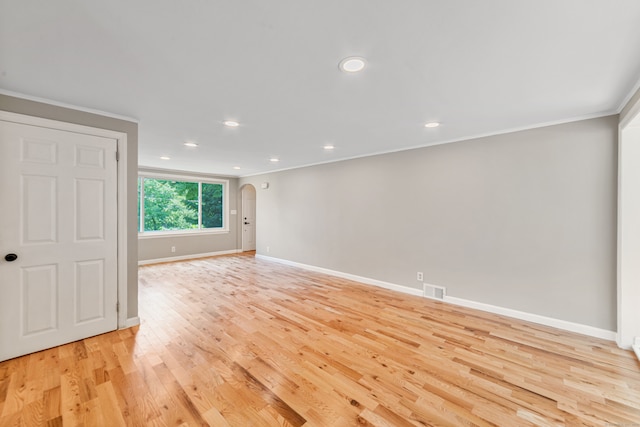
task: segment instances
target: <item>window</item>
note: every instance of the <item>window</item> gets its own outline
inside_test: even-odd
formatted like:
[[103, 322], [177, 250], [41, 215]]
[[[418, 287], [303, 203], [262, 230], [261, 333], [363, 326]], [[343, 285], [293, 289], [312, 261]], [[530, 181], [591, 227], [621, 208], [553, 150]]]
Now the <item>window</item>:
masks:
[[138, 232], [142, 235], [152, 235], [228, 231], [225, 210], [227, 203], [227, 180], [192, 179], [187, 177], [158, 176], [145, 174], [140, 176], [138, 180]]

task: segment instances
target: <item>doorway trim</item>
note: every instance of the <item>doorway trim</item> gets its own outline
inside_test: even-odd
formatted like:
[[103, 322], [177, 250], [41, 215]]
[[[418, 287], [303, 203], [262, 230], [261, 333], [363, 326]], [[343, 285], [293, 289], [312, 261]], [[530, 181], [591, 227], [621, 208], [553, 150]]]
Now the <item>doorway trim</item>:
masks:
[[618, 188], [617, 281], [617, 343], [620, 348], [638, 347], [640, 336], [640, 311], [637, 307], [640, 302], [640, 268], [636, 267], [638, 257], [640, 257], [640, 191], [640, 170], [637, 165], [640, 160], [640, 102], [636, 102], [619, 122], [618, 171]]
[[0, 110], [0, 120], [17, 123], [89, 135], [115, 139], [117, 143], [117, 153], [119, 157], [117, 163], [117, 216], [117, 291], [118, 311], [117, 316], [119, 329], [130, 327], [139, 323], [138, 317], [128, 319], [128, 286], [127, 267], [128, 263], [127, 242], [128, 231], [127, 222], [127, 191], [126, 187], [127, 179], [127, 137], [126, 133], [53, 120], [10, 112]]

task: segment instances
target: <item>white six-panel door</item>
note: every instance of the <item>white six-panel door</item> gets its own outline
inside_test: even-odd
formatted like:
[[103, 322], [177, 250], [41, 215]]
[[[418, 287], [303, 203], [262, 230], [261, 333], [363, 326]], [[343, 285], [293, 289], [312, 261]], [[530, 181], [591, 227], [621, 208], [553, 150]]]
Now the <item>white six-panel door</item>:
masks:
[[[37, 126], [0, 121], [0, 361], [117, 329], [117, 187], [116, 140]], [[14, 253], [18, 259], [10, 261]]]

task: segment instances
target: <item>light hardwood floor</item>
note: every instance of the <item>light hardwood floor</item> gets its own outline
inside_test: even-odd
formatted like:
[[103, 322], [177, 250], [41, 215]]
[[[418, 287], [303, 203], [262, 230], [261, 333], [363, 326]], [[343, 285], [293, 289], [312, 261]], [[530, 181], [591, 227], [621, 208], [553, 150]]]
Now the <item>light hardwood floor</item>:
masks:
[[497, 425], [640, 426], [640, 365], [631, 352], [618, 349], [614, 343], [403, 294], [240, 255], [140, 267], [140, 327], [114, 332], [0, 363], [0, 426], [26, 425], [143, 426], [211, 425], [216, 426], [352, 426]]

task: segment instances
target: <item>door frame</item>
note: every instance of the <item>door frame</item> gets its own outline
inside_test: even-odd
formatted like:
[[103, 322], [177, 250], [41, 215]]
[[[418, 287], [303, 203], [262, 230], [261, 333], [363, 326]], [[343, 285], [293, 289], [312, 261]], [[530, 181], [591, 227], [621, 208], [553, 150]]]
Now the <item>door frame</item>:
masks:
[[640, 359], [640, 312], [637, 307], [640, 302], [640, 269], [636, 267], [638, 254], [640, 253], [640, 197], [637, 192], [640, 187], [640, 172], [637, 166], [640, 159], [640, 101], [635, 103], [619, 123], [618, 132], [618, 205], [617, 264], [617, 335], [616, 339], [618, 346], [625, 349], [633, 347]]
[[127, 242], [128, 231], [127, 222], [127, 191], [126, 187], [127, 179], [127, 134], [122, 132], [86, 126], [15, 113], [0, 110], [0, 120], [10, 122], [76, 133], [115, 139], [117, 143], [117, 152], [119, 157], [117, 163], [117, 267], [117, 273], [118, 329], [134, 326], [127, 323], [128, 303], [128, 288], [127, 267], [128, 263]]

